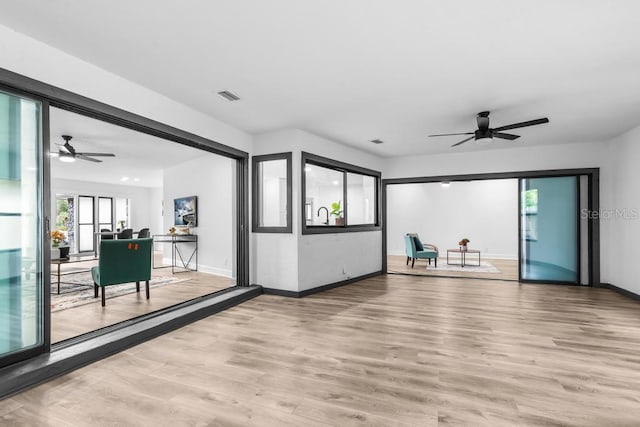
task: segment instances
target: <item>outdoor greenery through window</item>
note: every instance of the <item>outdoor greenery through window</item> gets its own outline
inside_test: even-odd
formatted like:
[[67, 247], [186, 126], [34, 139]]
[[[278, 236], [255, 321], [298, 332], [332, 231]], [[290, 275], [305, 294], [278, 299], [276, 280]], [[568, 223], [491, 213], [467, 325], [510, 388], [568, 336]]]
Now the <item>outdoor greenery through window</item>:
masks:
[[378, 172], [313, 155], [308, 153], [303, 153], [303, 178], [304, 222], [303, 233], [321, 233], [323, 229], [327, 232], [346, 231], [363, 231], [367, 229], [379, 229], [379, 210], [378, 203], [380, 179], [380, 173]]

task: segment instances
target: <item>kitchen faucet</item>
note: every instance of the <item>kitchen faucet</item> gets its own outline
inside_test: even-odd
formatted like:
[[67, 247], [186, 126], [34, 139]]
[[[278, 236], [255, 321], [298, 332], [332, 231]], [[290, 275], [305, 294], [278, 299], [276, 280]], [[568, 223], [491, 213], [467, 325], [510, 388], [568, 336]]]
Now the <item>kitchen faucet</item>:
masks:
[[318, 209], [317, 216], [320, 217], [320, 212], [323, 208], [325, 210], [326, 214], [326, 220], [324, 223], [325, 225], [329, 225], [329, 215], [328, 208], [327, 208], [323, 206]]

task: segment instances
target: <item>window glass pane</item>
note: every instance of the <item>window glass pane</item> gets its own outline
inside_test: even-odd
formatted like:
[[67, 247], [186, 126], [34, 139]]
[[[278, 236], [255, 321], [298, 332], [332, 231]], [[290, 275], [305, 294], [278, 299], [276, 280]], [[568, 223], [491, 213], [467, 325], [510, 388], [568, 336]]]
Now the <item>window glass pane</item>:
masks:
[[522, 179], [521, 206], [521, 231], [520, 235], [521, 255], [520, 261], [522, 278], [527, 280], [577, 282], [579, 277], [578, 263], [579, 255], [578, 230], [577, 176], [553, 177]]
[[93, 197], [79, 197], [79, 223], [84, 224], [93, 224], [93, 219], [94, 215], [93, 208]]
[[287, 160], [284, 159], [261, 161], [258, 165], [258, 216], [259, 214], [258, 223], [260, 227], [287, 227]]
[[112, 224], [112, 198], [103, 198], [102, 196], [99, 200], [98, 210], [99, 218], [99, 224]]
[[94, 234], [94, 230], [93, 223], [89, 225], [79, 225], [79, 252], [91, 251], [95, 250], [94, 249], [93, 242]]
[[375, 213], [376, 199], [376, 181], [374, 177], [352, 173], [347, 173], [347, 225], [376, 224]]
[[305, 197], [306, 221], [308, 225], [321, 225], [340, 226], [344, 225], [344, 218], [342, 214], [343, 208], [343, 172], [327, 168], [313, 164], [307, 164], [305, 168], [306, 180]]
[[123, 229], [129, 227], [129, 206], [128, 199], [122, 198], [116, 198], [116, 228]]
[[40, 163], [40, 125], [41, 109], [39, 103], [0, 92], [0, 359], [4, 356], [42, 344], [42, 258], [41, 235], [42, 224], [39, 213], [41, 208]]

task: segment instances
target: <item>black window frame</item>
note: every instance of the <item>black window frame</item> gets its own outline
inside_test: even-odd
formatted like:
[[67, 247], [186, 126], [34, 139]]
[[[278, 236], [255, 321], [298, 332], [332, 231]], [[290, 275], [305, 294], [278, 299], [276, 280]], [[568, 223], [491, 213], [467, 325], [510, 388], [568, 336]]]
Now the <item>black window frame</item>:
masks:
[[[293, 233], [292, 221], [293, 217], [292, 212], [292, 152], [277, 153], [264, 155], [252, 156], [252, 232], [257, 233]], [[286, 160], [286, 177], [287, 181], [286, 188], [286, 226], [261, 226], [259, 221], [260, 193], [259, 191], [262, 187], [259, 182], [259, 176], [258, 171], [260, 162], [274, 161], [275, 160]]]
[[[329, 234], [351, 232], [378, 231], [382, 229], [382, 203], [381, 199], [382, 189], [381, 185], [382, 181], [381, 176], [381, 172], [310, 153], [306, 152], [302, 152], [301, 165], [301, 196], [300, 200], [301, 210], [301, 229], [303, 235], [312, 234]], [[314, 165], [343, 172], [343, 207], [345, 221], [344, 225], [306, 225], [306, 173], [305, 169], [307, 165]], [[347, 173], [351, 173], [373, 177], [375, 180], [375, 220], [374, 224], [364, 224], [348, 225], [347, 196], [347, 190], [348, 186]]]

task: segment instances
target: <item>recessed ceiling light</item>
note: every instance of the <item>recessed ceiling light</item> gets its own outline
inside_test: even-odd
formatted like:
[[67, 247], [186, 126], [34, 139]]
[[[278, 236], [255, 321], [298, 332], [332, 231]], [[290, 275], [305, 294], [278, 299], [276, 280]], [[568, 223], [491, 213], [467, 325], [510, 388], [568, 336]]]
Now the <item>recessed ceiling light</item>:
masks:
[[132, 180], [135, 182], [139, 182], [140, 180], [140, 178], [137, 178], [137, 177]]
[[223, 97], [229, 101], [237, 101], [241, 99], [236, 95], [228, 91], [221, 91], [217, 94]]
[[120, 180], [120, 181], [125, 182], [129, 180], [129, 177], [125, 176], [123, 176]]
[[380, 139], [374, 139], [372, 140], [369, 141], [375, 144], [381, 144], [385, 142]]

